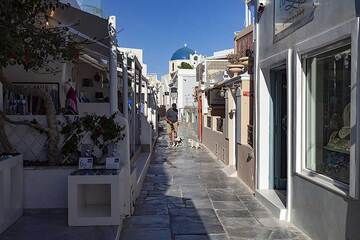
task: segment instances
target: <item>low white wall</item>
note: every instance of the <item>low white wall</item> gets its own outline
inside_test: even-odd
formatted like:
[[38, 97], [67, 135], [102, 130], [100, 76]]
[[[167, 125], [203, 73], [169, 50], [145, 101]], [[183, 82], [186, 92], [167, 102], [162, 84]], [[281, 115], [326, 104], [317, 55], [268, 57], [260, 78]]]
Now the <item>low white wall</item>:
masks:
[[[142, 146], [143, 145], [148, 145], [150, 148], [152, 144], [152, 127], [147, 120], [148, 119], [144, 116], [141, 116], [140, 121], [141, 119], [141, 135], [140, 137]], [[151, 149], [150, 150], [151, 152]]]
[[[78, 167], [38, 167], [34, 168], [24, 168], [24, 209], [36, 209], [67, 208], [68, 178], [71, 172], [75, 171]], [[120, 155], [123, 179], [129, 179], [128, 182], [124, 182], [124, 188], [125, 190], [123, 194], [124, 200], [124, 211], [128, 213], [130, 208], [130, 165], [129, 142], [129, 131], [127, 121], [123, 118], [117, 115], [116, 121], [126, 126], [125, 132], [126, 136], [118, 145], [118, 152], [122, 154]]]
[[5, 160], [0, 161], [0, 233], [2, 232], [15, 222], [23, 213], [23, 168], [22, 155], [17, 155], [8, 158]]
[[67, 208], [67, 181], [68, 175], [72, 172], [76, 170], [75, 166], [74, 168], [24, 168], [24, 209], [39, 209], [62, 208]]
[[83, 115], [88, 114], [94, 114], [102, 116], [103, 115], [110, 115], [110, 104], [108, 103], [78, 103], [78, 108], [79, 114]]

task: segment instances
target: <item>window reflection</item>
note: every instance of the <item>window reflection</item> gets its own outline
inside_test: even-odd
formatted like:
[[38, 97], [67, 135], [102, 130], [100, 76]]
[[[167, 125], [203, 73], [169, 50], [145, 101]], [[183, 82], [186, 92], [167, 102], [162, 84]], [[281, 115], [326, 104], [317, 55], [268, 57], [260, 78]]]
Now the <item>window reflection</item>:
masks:
[[349, 183], [350, 147], [350, 90], [351, 84], [351, 56], [350, 45], [342, 48], [306, 59], [307, 77], [307, 144], [306, 167], [311, 170], [347, 184]]

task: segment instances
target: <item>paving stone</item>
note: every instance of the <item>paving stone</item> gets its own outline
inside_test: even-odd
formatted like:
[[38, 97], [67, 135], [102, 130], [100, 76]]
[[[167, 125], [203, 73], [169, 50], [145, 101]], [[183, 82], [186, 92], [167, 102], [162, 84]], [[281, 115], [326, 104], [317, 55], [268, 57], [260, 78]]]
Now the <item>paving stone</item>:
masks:
[[247, 210], [238, 210], [229, 209], [225, 210], [217, 210], [217, 215], [220, 217], [233, 217], [244, 218], [248, 218], [254, 216]]
[[0, 235], [0, 240], [35, 240], [39, 239], [44, 240], [65, 240], [63, 239], [76, 240], [84, 239], [91, 240], [96, 240], [100, 239], [107, 240], [112, 240], [116, 237], [117, 226], [78, 227], [69, 227], [67, 223], [67, 213], [61, 214], [33, 213], [30, 215], [25, 215], [22, 217], [13, 225]]
[[169, 212], [171, 216], [184, 216], [197, 217], [201, 216], [202, 217], [212, 217], [217, 219], [217, 216], [214, 210], [212, 209], [204, 209], [186, 208], [176, 208], [174, 209], [169, 209]]
[[211, 181], [213, 182], [205, 182], [205, 186], [206, 185], [208, 189], [223, 189], [231, 187], [227, 184], [223, 182], [215, 181]]
[[210, 240], [229, 240], [228, 236], [225, 234], [210, 234], [209, 236]]
[[174, 234], [182, 234], [180, 235], [189, 234], [195, 234], [193, 235], [200, 234], [223, 233], [224, 233], [223, 227], [222, 226], [218, 219], [213, 217], [205, 217], [183, 216], [174, 216], [172, 217], [171, 218], [172, 226], [172, 230]]
[[134, 214], [135, 216], [148, 215], [168, 215], [168, 208], [167, 204], [140, 204], [135, 206], [135, 210]]
[[268, 239], [270, 235], [272, 232], [272, 230], [266, 228], [260, 227], [250, 226], [246, 226], [248, 227], [227, 228], [227, 231], [230, 237], [238, 237], [250, 239]]
[[183, 190], [182, 193], [184, 198], [195, 199], [209, 199], [209, 196], [207, 192], [203, 190], [197, 191], [198, 190], [194, 191], [189, 191]]
[[125, 220], [124, 227], [125, 228], [132, 228], [143, 229], [150, 228], [155, 229], [166, 228], [170, 228], [170, 221], [169, 216], [165, 215], [150, 215], [146, 216], [145, 215], [141, 216], [133, 216]]
[[232, 190], [216, 189], [209, 189], [208, 192], [209, 192], [209, 196], [212, 201], [237, 201], [238, 199]]
[[[219, 240], [304, 240], [308, 240], [305, 236], [290, 225], [280, 223], [274, 219], [264, 206], [259, 203], [247, 186], [237, 179], [230, 178], [222, 171], [223, 165], [215, 160], [203, 149], [197, 150], [191, 149], [185, 141], [180, 147], [168, 149], [167, 136], [161, 134], [140, 195], [135, 207], [135, 215], [125, 221], [121, 238], [123, 240]], [[188, 128], [184, 128], [180, 132], [183, 139], [192, 138], [192, 133]]]
[[250, 211], [254, 211], [265, 210], [267, 209], [260, 203], [256, 201], [256, 202], [250, 201], [252, 202], [244, 202], [244, 204]]
[[198, 183], [193, 183], [195, 184], [182, 184], [180, 185], [181, 187], [182, 192], [192, 192], [197, 191], [199, 192], [206, 191], [206, 187], [202, 184]]
[[260, 223], [254, 218], [250, 217], [245, 218], [229, 217], [220, 217], [220, 221], [222, 224], [226, 229], [229, 228], [247, 227], [251, 227], [256, 226], [261, 227]]
[[289, 227], [289, 224], [286, 222], [278, 221], [280, 220], [270, 217], [263, 217], [265, 218], [258, 217], [257, 220], [259, 223], [266, 227], [274, 228], [279, 227], [285, 227], [283, 228]]
[[245, 205], [242, 202], [238, 201], [213, 201], [213, 205], [215, 209], [247, 209]]
[[264, 209], [259, 209], [261, 210], [253, 210], [249, 212], [256, 218], [268, 218], [272, 217], [272, 215], [269, 211]]
[[200, 209], [212, 209], [213, 207], [211, 201], [208, 199], [191, 199], [186, 201], [185, 203], [186, 207]]
[[281, 228], [283, 229], [277, 229], [272, 231], [269, 237], [269, 240], [284, 240], [293, 239], [299, 236], [299, 234], [293, 231], [287, 229]]
[[121, 239], [128, 240], [170, 240], [171, 238], [171, 234], [170, 229], [140, 229], [142, 230], [136, 229], [132, 229], [130, 230], [126, 230], [121, 233]]
[[212, 234], [208, 235], [179, 235], [175, 236], [175, 240], [226, 240], [230, 239], [225, 235], [227, 234]]
[[175, 235], [175, 240], [209, 240], [209, 237], [206, 235], [177, 235], [176, 237]]

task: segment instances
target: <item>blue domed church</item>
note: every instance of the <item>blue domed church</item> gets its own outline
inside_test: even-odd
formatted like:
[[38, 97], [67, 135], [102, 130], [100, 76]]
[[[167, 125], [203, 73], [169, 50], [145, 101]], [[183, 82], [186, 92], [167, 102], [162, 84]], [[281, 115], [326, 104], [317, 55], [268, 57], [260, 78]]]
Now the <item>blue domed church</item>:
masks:
[[168, 97], [165, 98], [169, 101], [165, 105], [170, 107], [172, 103], [176, 103], [179, 111], [179, 117], [180, 121], [189, 122], [194, 122], [196, 118], [195, 117], [197, 110], [193, 95], [194, 89], [197, 85], [196, 78], [196, 67], [206, 58], [190, 48], [185, 44], [183, 47], [175, 51], [171, 57], [169, 64], [169, 73], [165, 76], [163, 78], [167, 84], [170, 93]]
[[197, 53], [197, 52], [190, 48], [185, 44], [184, 47], [181, 48], [175, 51], [172, 56], [170, 61], [169, 62], [169, 72], [170, 74], [176, 71], [180, 68], [186, 68], [190, 69], [190, 66], [195, 69], [199, 62], [203, 60], [204, 58], [203, 56]]

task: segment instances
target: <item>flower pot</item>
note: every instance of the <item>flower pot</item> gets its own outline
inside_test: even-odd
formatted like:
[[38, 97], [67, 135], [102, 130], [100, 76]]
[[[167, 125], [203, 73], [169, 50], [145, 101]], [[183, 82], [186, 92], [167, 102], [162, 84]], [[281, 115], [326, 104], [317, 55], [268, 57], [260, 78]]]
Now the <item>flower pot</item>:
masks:
[[228, 65], [228, 72], [231, 77], [235, 77], [239, 75], [244, 69], [244, 65], [240, 64], [230, 64], [232, 65]]

